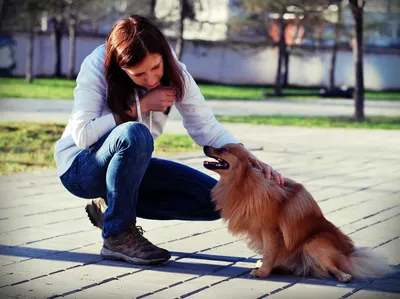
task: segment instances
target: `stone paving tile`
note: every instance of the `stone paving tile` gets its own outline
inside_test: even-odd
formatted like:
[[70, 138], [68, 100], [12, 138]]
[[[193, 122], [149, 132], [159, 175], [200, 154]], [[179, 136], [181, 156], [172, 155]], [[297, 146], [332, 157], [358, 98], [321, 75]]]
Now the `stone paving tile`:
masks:
[[[400, 243], [400, 238], [397, 238], [397, 239], [390, 242], [382, 245], [375, 249], [375, 251], [383, 256], [388, 258], [388, 263], [392, 265], [400, 265], [400, 257], [399, 253]], [[397, 282], [400, 286], [400, 276], [399, 278], [395, 278], [397, 279]]]
[[[259, 297], [306, 298], [322, 297], [327, 298], [377, 298], [381, 296], [392, 298], [399, 295], [400, 275], [396, 274], [388, 278], [364, 282], [356, 281], [341, 286], [334, 280], [306, 279], [290, 276], [274, 275], [262, 280], [249, 278], [248, 273], [260, 257], [246, 247], [244, 241], [230, 235], [222, 221], [206, 222], [138, 220], [146, 231], [145, 236], [171, 251], [173, 257], [170, 263], [156, 268], [135, 266], [119, 262], [103, 261], [99, 254], [101, 243], [100, 231], [92, 227], [87, 221], [84, 209], [85, 202], [68, 194], [59, 183], [55, 170], [35, 173], [0, 176], [0, 194], [7, 194], [7, 200], [0, 200], [0, 298], [42, 298], [60, 294], [69, 298], [112, 298], [116, 297], [167, 298], [183, 297], [206, 298], [255, 298]], [[351, 236], [359, 247], [364, 245], [375, 247], [375, 251], [388, 257], [392, 265], [400, 265], [399, 245], [400, 193], [400, 171], [398, 151], [400, 144], [400, 134], [394, 132], [362, 130], [326, 130], [228, 125], [238, 135], [245, 136], [246, 144], [250, 145], [256, 155], [281, 171], [284, 175], [304, 184], [318, 201], [327, 218]], [[192, 155], [176, 156], [176, 160], [218, 178], [216, 174], [203, 168], [202, 163], [206, 158], [199, 152]]]
[[399, 293], [382, 292], [378, 291], [364, 290], [360, 290], [349, 297], [349, 298], [354, 299], [382, 299], [380, 298], [387, 299], [397, 299], [400, 297]]

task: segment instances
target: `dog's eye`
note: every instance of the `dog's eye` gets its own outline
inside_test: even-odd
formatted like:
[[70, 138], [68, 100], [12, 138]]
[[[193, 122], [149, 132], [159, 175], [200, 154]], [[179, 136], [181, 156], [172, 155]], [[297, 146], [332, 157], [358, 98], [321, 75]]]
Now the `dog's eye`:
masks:
[[219, 151], [224, 152], [228, 152], [228, 149], [225, 147], [223, 147], [219, 149], [221, 150]]

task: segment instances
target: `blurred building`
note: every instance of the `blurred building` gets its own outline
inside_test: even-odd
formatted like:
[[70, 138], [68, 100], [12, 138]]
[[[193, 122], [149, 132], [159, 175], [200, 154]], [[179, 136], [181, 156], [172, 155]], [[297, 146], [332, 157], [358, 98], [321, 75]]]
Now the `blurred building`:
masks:
[[[263, 29], [255, 30], [249, 26], [244, 25], [239, 30], [235, 30], [235, 20], [246, 14], [238, 5], [236, 0], [192, 0], [196, 14], [196, 21], [185, 19], [185, 28], [183, 36], [185, 40], [212, 41], [224, 41], [257, 42], [268, 41], [268, 35], [260, 33]], [[364, 36], [365, 45], [369, 47], [400, 48], [400, 0], [367, 0], [365, 5]], [[82, 19], [78, 24], [78, 30], [81, 34], [106, 35], [117, 20], [122, 17], [131, 14], [140, 14], [149, 16], [151, 9], [151, 0], [116, 0], [93, 13], [88, 17]], [[311, 24], [298, 26], [295, 14], [288, 14], [285, 17], [288, 24], [286, 37], [295, 45], [312, 46], [331, 46], [333, 42], [334, 27], [327, 24], [319, 25]], [[172, 39], [176, 38], [178, 30], [179, 10], [180, 0], [157, 0], [155, 4], [155, 16], [161, 23], [166, 34]], [[352, 36], [353, 21], [347, 0], [342, 1], [342, 20], [345, 30], [340, 39], [342, 43], [350, 44]], [[272, 16], [265, 16], [271, 18], [271, 22], [267, 22], [269, 27], [264, 30], [274, 37], [279, 36], [279, 29]], [[52, 31], [50, 23], [45, 14], [42, 21], [42, 31]], [[331, 11], [333, 22], [336, 18], [334, 7]]]
[[[195, 79], [205, 81], [226, 84], [272, 85], [275, 81], [278, 56], [278, 49], [274, 46], [279, 39], [280, 31], [278, 23], [273, 14], [266, 17], [265, 28], [256, 28], [245, 25], [238, 30], [235, 26], [235, 20], [247, 14], [237, 4], [237, 0], [194, 0], [197, 21], [184, 20], [185, 28], [183, 37], [186, 41], [182, 59]], [[365, 88], [370, 89], [400, 89], [399, 73], [400, 67], [400, 11], [400, 0], [366, 0], [365, 15], [365, 46], [364, 64]], [[332, 55], [333, 31], [333, 24], [315, 25], [301, 22], [301, 17], [290, 13], [284, 17], [286, 24], [285, 38], [287, 45], [291, 47], [290, 61], [288, 65], [288, 81], [289, 85], [310, 86], [326, 86], [329, 81], [329, 69]], [[104, 42], [106, 36], [114, 22], [123, 16], [134, 14], [151, 15], [153, 0], [117, 0], [103, 2], [108, 5], [93, 7], [83, 7], [81, 12], [83, 17], [78, 24], [76, 42], [75, 70], [78, 72], [83, 59], [96, 47]], [[0, 69], [8, 69], [11, 75], [23, 76], [26, 69], [26, 51], [28, 43], [28, 34], [24, 32], [15, 32], [0, 39]], [[335, 73], [337, 85], [354, 85], [353, 55], [351, 45], [353, 22], [351, 12], [344, 0], [342, 18], [346, 33], [341, 36]], [[55, 51], [54, 42], [51, 36], [52, 28], [47, 15], [42, 15], [41, 31], [36, 35], [34, 43], [34, 75], [51, 76], [54, 72]], [[173, 44], [176, 37], [180, 0], [157, 0], [153, 13]], [[62, 73], [67, 74], [69, 59], [69, 39], [66, 27], [62, 39]], [[332, 23], [337, 17], [335, 7], [331, 7], [327, 17]]]
[[[367, 0], [364, 8], [365, 18], [365, 35], [364, 42], [367, 46], [382, 47], [395, 47], [400, 48], [400, 0]], [[344, 10], [344, 19], [347, 24], [352, 24], [352, 19], [351, 12], [348, 10]]]

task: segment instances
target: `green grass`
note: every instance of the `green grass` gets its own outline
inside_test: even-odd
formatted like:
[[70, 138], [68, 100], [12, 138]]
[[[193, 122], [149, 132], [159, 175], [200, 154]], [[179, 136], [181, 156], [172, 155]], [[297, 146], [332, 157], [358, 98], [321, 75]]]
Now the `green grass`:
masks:
[[31, 85], [22, 79], [18, 78], [0, 78], [0, 98], [32, 98], [55, 99], [73, 99], [73, 90], [77, 83], [73, 80], [57, 79], [36, 79]]
[[[252, 87], [226, 86], [220, 85], [200, 85], [199, 86], [203, 95], [207, 99], [232, 99], [255, 100], [259, 100], [271, 98], [277, 98], [273, 96], [274, 90], [273, 88]], [[310, 100], [323, 99], [318, 96], [318, 89], [306, 88], [290, 88], [282, 90], [285, 95], [282, 99], [299, 100]], [[400, 100], [400, 92], [388, 91], [365, 91], [365, 99], [388, 100]], [[264, 93], [271, 96], [264, 97]]]
[[[270, 94], [272, 95], [274, 92], [273, 88], [253, 87], [226, 86], [222, 85], [206, 85], [200, 84], [199, 86], [203, 95], [207, 99], [232, 99], [255, 100], [260, 100], [264, 99], [264, 93]], [[310, 96], [309, 93], [317, 93], [317, 89], [295, 89], [285, 89], [284, 92], [287, 96], [282, 99], [316, 99], [320, 97], [314, 96]], [[294, 94], [298, 94], [295, 97]], [[269, 97], [274, 98], [273, 96]]]
[[[73, 99], [73, 90], [76, 85], [75, 80], [57, 79], [36, 79], [33, 84], [29, 84], [21, 78], [0, 78], [0, 98], [32, 98], [55, 99]], [[230, 99], [259, 100], [264, 99], [264, 93], [273, 94], [273, 88], [228, 86], [199, 84], [201, 91], [206, 99]], [[321, 98], [317, 94], [319, 89], [310, 89], [312, 88], [302, 89], [290, 88], [283, 91], [286, 96], [281, 99], [312, 100]], [[364, 94], [366, 99], [375, 99], [400, 100], [400, 92], [390, 92], [368, 91]], [[270, 98], [274, 98], [272, 95]]]
[[344, 116], [338, 117], [316, 117], [294, 116], [288, 116], [274, 115], [270, 116], [258, 115], [250, 115], [246, 116], [216, 116], [222, 122], [240, 123], [261, 124], [279, 126], [289, 126], [310, 127], [333, 128], [352, 128], [375, 129], [387, 129], [400, 130], [400, 117], [395, 117], [373, 116], [366, 118], [365, 122], [356, 122], [353, 118]]
[[[55, 168], [55, 163], [53, 159], [53, 153], [54, 145], [61, 135], [64, 129], [65, 125], [61, 124], [48, 124], [26, 123], [4, 123], [0, 124], [0, 175], [14, 173], [48, 169]], [[154, 156], [163, 156], [197, 150], [201, 149], [192, 140], [188, 135], [171, 135], [165, 134], [156, 140]]]

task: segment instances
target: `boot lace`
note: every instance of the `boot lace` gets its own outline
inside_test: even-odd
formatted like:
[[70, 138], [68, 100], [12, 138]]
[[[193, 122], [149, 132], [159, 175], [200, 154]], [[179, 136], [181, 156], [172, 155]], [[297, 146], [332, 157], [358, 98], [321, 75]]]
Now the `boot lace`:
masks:
[[141, 247], [148, 246], [156, 247], [151, 242], [146, 239], [143, 235], [145, 231], [141, 226], [132, 225], [129, 230], [130, 232], [129, 236], [128, 234], [128, 239], [130, 244], [134, 244]]

